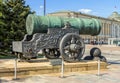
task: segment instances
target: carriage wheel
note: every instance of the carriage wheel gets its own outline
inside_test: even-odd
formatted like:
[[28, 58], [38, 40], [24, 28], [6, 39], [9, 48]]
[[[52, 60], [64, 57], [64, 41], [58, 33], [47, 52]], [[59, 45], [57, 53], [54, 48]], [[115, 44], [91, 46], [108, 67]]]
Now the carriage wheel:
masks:
[[62, 39], [60, 43], [60, 47], [59, 45], [61, 56], [62, 54], [62, 58], [66, 61], [71, 62], [75, 62], [80, 60], [84, 53], [85, 49], [85, 45], [83, 41], [79, 35], [74, 33], [69, 33], [65, 35]]
[[44, 54], [46, 58], [51, 59], [55, 59], [59, 58], [60, 54], [59, 50], [57, 49], [43, 49], [43, 56]]

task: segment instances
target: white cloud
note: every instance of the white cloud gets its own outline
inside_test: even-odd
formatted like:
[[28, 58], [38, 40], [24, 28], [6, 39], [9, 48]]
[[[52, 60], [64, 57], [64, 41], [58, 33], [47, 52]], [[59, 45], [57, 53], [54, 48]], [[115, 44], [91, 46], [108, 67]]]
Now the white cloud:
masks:
[[44, 6], [41, 5], [40, 8], [42, 9]]
[[82, 13], [88, 14], [92, 13], [92, 10], [90, 9], [79, 9], [78, 11]]

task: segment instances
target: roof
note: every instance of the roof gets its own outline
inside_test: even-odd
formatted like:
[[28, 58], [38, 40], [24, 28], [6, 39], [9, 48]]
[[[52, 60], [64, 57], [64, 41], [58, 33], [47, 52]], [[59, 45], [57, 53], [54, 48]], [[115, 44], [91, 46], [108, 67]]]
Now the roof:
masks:
[[98, 18], [99, 18], [107, 20], [109, 20], [114, 21], [112, 20], [117, 21], [118, 21], [118, 20], [107, 18], [102, 17], [98, 16], [90, 15], [91, 14], [86, 14], [79, 12], [72, 11], [66, 10], [61, 10], [63, 11], [59, 11], [50, 13], [48, 14], [52, 14], [65, 13], [71, 13], [80, 14], [85, 16], [89, 16], [95, 18], [93, 17]]

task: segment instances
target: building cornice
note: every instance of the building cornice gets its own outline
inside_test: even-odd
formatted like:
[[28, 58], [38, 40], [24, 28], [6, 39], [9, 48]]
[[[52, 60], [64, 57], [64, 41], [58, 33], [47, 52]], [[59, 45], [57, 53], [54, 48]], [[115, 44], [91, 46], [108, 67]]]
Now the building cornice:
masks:
[[64, 11], [59, 11], [51, 13], [50, 13], [47, 15], [52, 14], [65, 13], [72, 13], [85, 16], [94, 18], [101, 19], [109, 21], [120, 22], [120, 21], [115, 20], [113, 19], [105, 18], [100, 16], [96, 16], [88, 14], [80, 13], [82, 12], [78, 12], [66, 10]]

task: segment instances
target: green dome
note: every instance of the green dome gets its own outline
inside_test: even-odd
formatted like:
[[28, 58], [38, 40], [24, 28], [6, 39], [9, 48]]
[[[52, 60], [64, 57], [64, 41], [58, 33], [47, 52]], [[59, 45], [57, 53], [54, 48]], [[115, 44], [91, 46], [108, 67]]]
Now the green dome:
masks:
[[120, 14], [117, 13], [119, 12], [114, 12], [107, 18], [112, 19], [118, 21], [120, 21]]

